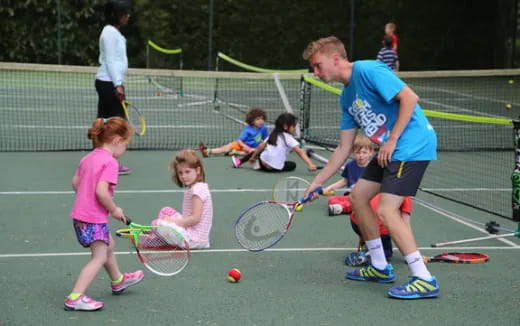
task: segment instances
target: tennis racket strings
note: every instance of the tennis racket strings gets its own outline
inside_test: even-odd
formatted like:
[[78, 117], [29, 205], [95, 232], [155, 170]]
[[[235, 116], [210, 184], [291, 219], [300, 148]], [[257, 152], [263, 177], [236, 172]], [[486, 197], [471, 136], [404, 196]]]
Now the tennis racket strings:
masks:
[[290, 213], [286, 206], [270, 202], [260, 202], [253, 207], [248, 209], [235, 226], [237, 239], [242, 246], [251, 250], [260, 250], [269, 246], [276, 242], [278, 238], [282, 237], [288, 225], [288, 220]]
[[161, 236], [155, 233], [148, 234], [141, 234], [139, 237], [139, 241], [137, 247], [139, 251], [139, 257], [143, 263], [152, 271], [159, 275], [170, 276], [178, 273], [189, 263], [189, 250], [187, 245], [185, 250], [177, 246], [173, 246]]

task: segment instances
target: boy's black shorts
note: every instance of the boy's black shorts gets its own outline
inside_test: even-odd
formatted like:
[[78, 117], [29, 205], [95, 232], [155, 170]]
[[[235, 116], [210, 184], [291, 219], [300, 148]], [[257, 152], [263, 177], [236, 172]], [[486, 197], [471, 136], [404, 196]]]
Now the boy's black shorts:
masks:
[[361, 178], [370, 181], [376, 182], [381, 184], [380, 192], [393, 194], [401, 196], [415, 196], [427, 167], [430, 161], [413, 161], [409, 162], [399, 161], [392, 161], [387, 167], [383, 168], [379, 166], [376, 155], [369, 163], [362, 174]]

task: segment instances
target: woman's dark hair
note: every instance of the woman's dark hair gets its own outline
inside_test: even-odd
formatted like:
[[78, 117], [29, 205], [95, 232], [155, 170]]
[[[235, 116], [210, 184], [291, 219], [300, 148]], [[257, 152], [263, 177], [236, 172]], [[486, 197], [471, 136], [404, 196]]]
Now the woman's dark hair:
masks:
[[[283, 113], [278, 116], [275, 122], [275, 127], [273, 131], [271, 132], [269, 137], [267, 141], [268, 144], [275, 146], [277, 145], [277, 140], [279, 135], [283, 135], [283, 133], [287, 131], [286, 130], [285, 128], [293, 126], [296, 126], [297, 122], [297, 119], [293, 114], [289, 113]], [[284, 140], [285, 142], [285, 138], [284, 136]]]
[[120, 20], [123, 15], [130, 13], [131, 7], [131, 2], [128, 0], [107, 0], [105, 3], [104, 10], [105, 18], [107, 23], [114, 26], [118, 26], [120, 24]]

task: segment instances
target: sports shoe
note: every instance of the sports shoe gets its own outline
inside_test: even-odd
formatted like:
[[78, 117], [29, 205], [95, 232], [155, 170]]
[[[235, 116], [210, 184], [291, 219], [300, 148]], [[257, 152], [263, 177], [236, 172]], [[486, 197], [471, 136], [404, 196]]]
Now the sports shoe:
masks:
[[103, 308], [104, 304], [100, 301], [96, 301], [87, 296], [83, 294], [75, 300], [73, 300], [67, 297], [64, 304], [64, 309], [67, 311], [93, 311], [98, 310]]
[[413, 277], [407, 282], [400, 286], [396, 286], [389, 289], [388, 294], [391, 297], [402, 299], [416, 299], [434, 297], [438, 296], [439, 292], [439, 286], [436, 277], [432, 275], [432, 281], [427, 281], [422, 279], [418, 277]]
[[119, 167], [119, 169], [118, 174], [121, 175], [126, 175], [131, 173], [131, 169], [128, 167], [120, 164]]
[[394, 282], [396, 277], [393, 270], [393, 266], [391, 264], [387, 264], [387, 265], [382, 271], [370, 265], [367, 267], [357, 269], [349, 270], [346, 274], [346, 278], [354, 280], [365, 281], [370, 281], [382, 283], [389, 283]]
[[350, 266], [366, 266], [370, 264], [370, 256], [368, 252], [353, 252], [346, 256], [345, 261], [345, 265]]
[[112, 289], [112, 293], [115, 295], [118, 295], [122, 293], [127, 287], [134, 285], [138, 283], [143, 279], [144, 275], [143, 270], [139, 270], [131, 273], [124, 273], [123, 275], [123, 279], [120, 283], [111, 285]]
[[223, 155], [228, 156], [233, 156], [237, 154], [237, 150], [233, 149], [229, 150], [231, 151], [224, 152], [226, 153]]
[[260, 170], [261, 168], [260, 163], [257, 159], [253, 164], [253, 170]]
[[239, 168], [241, 165], [242, 164], [239, 158], [235, 156], [232, 156], [231, 159], [232, 159], [233, 167], [235, 168]]
[[204, 157], [208, 157], [208, 152], [207, 148], [203, 142], [200, 142], [198, 146], [198, 147], [201, 152], [203, 156]]
[[343, 210], [342, 206], [339, 204], [332, 204], [328, 206], [328, 214], [329, 216], [333, 216], [342, 214]]

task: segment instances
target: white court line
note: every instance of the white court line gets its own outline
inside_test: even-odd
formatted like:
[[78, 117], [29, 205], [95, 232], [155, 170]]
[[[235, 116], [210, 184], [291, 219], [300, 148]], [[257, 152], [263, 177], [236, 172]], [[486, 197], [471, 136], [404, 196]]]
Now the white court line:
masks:
[[[0, 195], [55, 195], [74, 194], [74, 191], [5, 191], [0, 193]], [[163, 190], [118, 190], [117, 194], [127, 193], [125, 194], [144, 193], [183, 193], [186, 191], [182, 189], [167, 189]], [[272, 192], [274, 189], [244, 189], [239, 188], [235, 189], [211, 189], [211, 193], [225, 193], [248, 192]]]
[[[489, 234], [487, 230], [465, 221], [454, 216], [454, 214], [449, 214], [443, 210], [438, 209], [433, 205], [425, 201], [417, 199], [413, 201], [420, 205], [433, 211], [450, 219], [459, 223], [467, 226], [471, 228], [487, 235]], [[520, 246], [513, 242], [509, 240], [501, 238], [495, 238], [495, 239], [511, 246], [515, 248], [520, 248]], [[453, 247], [440, 247], [443, 248], [447, 248], [451, 249]]]
[[[0, 191], [0, 195], [55, 195], [74, 194], [74, 191]], [[503, 188], [434, 188], [425, 188], [422, 190], [435, 191], [455, 191], [459, 192], [476, 191], [511, 191], [511, 189]], [[124, 194], [155, 193], [184, 193], [186, 190], [178, 189], [152, 189], [150, 190], [117, 190], [117, 194], [126, 193]], [[272, 192], [272, 189], [247, 189], [238, 188], [234, 189], [211, 189], [212, 192], [221, 193], [252, 192]]]
[[[92, 254], [88, 251], [84, 252], [74, 252], [38, 253], [16, 254], [0, 254], [0, 258], [28, 258], [51, 257], [89, 256]], [[304, 252], [346, 252], [357, 251], [357, 248], [277, 248], [279, 249], [272, 248], [264, 250], [264, 252], [297, 252], [295, 253]], [[520, 249], [520, 247], [511, 247], [489, 246], [484, 247], [460, 247], [438, 248], [425, 247], [417, 248], [421, 251], [445, 251], [474, 250], [478, 251], [485, 250], [511, 250]], [[238, 252], [252, 254], [256, 254], [243, 249], [204, 249], [200, 250], [191, 250], [191, 253], [227, 253]], [[135, 251], [117, 251], [115, 255], [130, 255], [135, 254]], [[395, 252], [398, 249], [394, 249]]]
[[[78, 129], [87, 130], [91, 126], [83, 125], [71, 125], [67, 126], [59, 125], [24, 125], [6, 124], [2, 124], [0, 127], [2, 129], [8, 129], [6, 128], [15, 129]], [[199, 125], [147, 125], [147, 129], [171, 129], [175, 128], [190, 129], [194, 128], [215, 129], [222, 129], [222, 126], [212, 125], [206, 125], [203, 124]]]
[[457, 192], [480, 191], [492, 191], [490, 192], [497, 191], [506, 191], [510, 192], [513, 190], [510, 188], [460, 188], [421, 188], [421, 190], [426, 191], [441, 191], [452, 192], [450, 191]]

